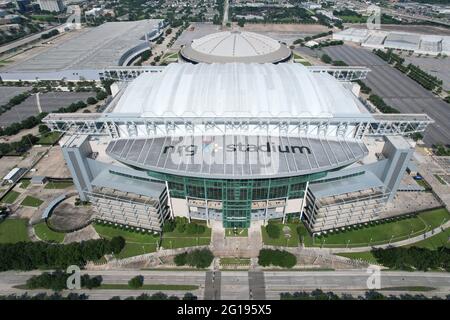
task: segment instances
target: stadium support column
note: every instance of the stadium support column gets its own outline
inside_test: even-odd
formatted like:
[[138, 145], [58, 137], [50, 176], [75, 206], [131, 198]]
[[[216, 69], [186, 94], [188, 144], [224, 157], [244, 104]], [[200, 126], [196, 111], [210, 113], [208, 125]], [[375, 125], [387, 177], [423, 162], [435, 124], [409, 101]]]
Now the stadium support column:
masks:
[[386, 136], [386, 141], [382, 151], [382, 154], [389, 160], [384, 170], [382, 176], [382, 180], [385, 186], [385, 193], [389, 193], [388, 201], [391, 201], [394, 197], [396, 193], [405, 172], [408, 164], [414, 152], [414, 148], [401, 136]]
[[169, 207], [170, 213], [170, 218], [173, 219], [174, 219], [173, 207], [172, 203], [172, 199], [171, 197], [169, 188], [168, 183], [169, 182], [165, 181], [166, 190], [167, 194]]
[[68, 138], [62, 146], [62, 152], [74, 182], [76, 188], [82, 201], [86, 201], [88, 200], [85, 194], [86, 191], [91, 192], [92, 190], [91, 182], [93, 178], [91, 171], [87, 163], [87, 157], [92, 154], [92, 150], [89, 144], [89, 136], [85, 135], [75, 135]]
[[309, 180], [308, 182], [307, 180], [306, 185], [304, 192], [304, 195], [301, 208], [300, 215], [300, 221], [301, 221], [303, 216], [304, 210], [306, 203], [306, 198], [308, 190], [309, 184]]

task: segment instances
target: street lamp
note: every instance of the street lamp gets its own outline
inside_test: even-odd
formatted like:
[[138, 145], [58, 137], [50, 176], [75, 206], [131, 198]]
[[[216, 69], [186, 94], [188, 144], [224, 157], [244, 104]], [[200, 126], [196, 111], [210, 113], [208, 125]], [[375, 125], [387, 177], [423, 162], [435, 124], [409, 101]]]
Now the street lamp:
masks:
[[390, 245], [394, 237], [394, 235], [392, 235], [390, 241], [389, 239], [389, 243]]
[[347, 249], [348, 247], [350, 242], [350, 238], [347, 242], [346, 247]]

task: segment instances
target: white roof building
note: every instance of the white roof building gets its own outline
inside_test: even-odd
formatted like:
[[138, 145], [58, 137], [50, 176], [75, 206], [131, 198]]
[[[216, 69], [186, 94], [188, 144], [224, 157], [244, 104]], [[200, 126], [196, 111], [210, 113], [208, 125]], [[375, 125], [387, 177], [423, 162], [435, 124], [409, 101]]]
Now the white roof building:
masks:
[[198, 39], [193, 40], [191, 44], [187, 45], [182, 49], [181, 54], [185, 60], [196, 63], [202, 62], [209, 63], [244, 62], [273, 63], [285, 61], [291, 57], [291, 51], [285, 45], [271, 38], [257, 33], [236, 31], [224, 31], [226, 32], [213, 33]]
[[332, 76], [326, 73], [313, 73], [300, 64], [243, 64], [239, 63], [223, 64], [193, 64], [182, 63], [171, 64], [158, 74], [142, 74], [132, 82], [126, 89], [112, 112], [117, 113], [135, 113], [145, 117], [203, 117], [207, 118], [222, 117], [298, 117], [307, 116], [329, 117], [337, 114], [341, 115], [360, 114], [364, 109], [354, 95]]

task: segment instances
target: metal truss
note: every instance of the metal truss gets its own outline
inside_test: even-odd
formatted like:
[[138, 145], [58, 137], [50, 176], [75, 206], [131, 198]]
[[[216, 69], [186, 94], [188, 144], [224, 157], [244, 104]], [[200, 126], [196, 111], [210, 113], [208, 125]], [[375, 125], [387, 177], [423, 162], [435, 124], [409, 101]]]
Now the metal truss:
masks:
[[200, 118], [148, 118], [118, 114], [92, 114], [67, 113], [63, 114], [51, 114], [44, 118], [43, 122], [47, 124], [51, 130], [73, 134], [108, 135], [113, 138], [126, 137], [180, 136], [188, 134], [207, 135], [222, 134], [273, 135], [295, 135], [349, 138], [361, 138], [365, 136], [406, 135], [418, 132], [422, 132], [434, 121], [426, 115], [418, 114], [371, 114], [353, 117], [313, 118], [263, 118], [259, 119], [249, 118], [217, 118], [208, 120]]
[[[165, 67], [163, 66], [141, 66], [139, 67], [110, 67], [105, 69], [99, 73], [100, 80], [108, 79], [124, 81], [131, 81], [143, 73], [159, 73], [163, 71]], [[353, 81], [366, 79], [367, 75], [371, 70], [365, 67], [348, 67], [326, 66], [308, 66], [307, 68], [310, 72], [317, 73], [327, 73], [333, 76], [340, 81]]]

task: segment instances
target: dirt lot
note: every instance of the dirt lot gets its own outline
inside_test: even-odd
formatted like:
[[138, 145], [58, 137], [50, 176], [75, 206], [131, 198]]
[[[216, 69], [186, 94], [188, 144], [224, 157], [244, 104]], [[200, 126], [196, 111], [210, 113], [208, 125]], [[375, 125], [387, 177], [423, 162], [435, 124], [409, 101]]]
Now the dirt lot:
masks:
[[48, 177], [53, 178], [70, 178], [71, 176], [62, 154], [61, 147], [58, 145], [51, 147], [51, 148], [46, 156], [44, 156], [42, 160], [35, 166], [36, 171], [28, 173], [26, 177], [31, 177], [35, 175]]
[[315, 34], [330, 30], [325, 26], [317, 24], [256, 24], [248, 23], [244, 25], [244, 27], [240, 30], [255, 32], [293, 32], [306, 33], [310, 33]]
[[90, 206], [75, 206], [74, 203], [76, 195], [65, 200], [58, 205], [54, 210], [52, 214], [49, 219], [50, 224], [54, 227], [59, 230], [69, 230], [78, 228], [82, 226], [86, 225], [91, 218], [94, 213], [94, 209]]

